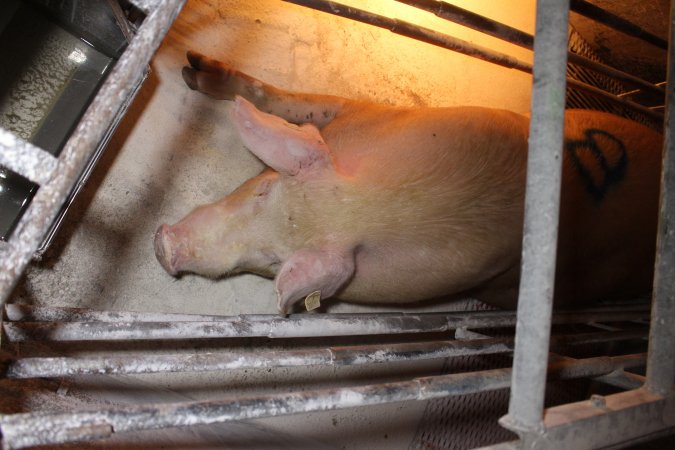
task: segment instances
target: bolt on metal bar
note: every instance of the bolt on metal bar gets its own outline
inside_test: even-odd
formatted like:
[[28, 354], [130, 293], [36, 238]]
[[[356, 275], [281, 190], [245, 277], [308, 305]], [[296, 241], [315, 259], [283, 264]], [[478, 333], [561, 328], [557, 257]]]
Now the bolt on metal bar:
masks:
[[[4, 373], [7, 378], [63, 377], [67, 376], [101, 374], [114, 375], [127, 374], [205, 371], [326, 365], [337, 366], [414, 361], [489, 354], [510, 353], [513, 349], [513, 338], [481, 338], [472, 340], [456, 340], [330, 347], [298, 350], [254, 351], [225, 351], [194, 354], [151, 354], [68, 357], [33, 357], [16, 359], [6, 358]], [[631, 331], [627, 332], [607, 332], [585, 333], [552, 337], [552, 344], [577, 345], [644, 338], [647, 331]]]
[[[0, 416], [0, 431], [5, 449], [16, 449], [39, 445], [56, 444], [109, 437], [116, 432], [218, 423], [230, 421], [311, 412], [416, 400], [424, 400], [507, 388], [510, 382], [511, 369], [495, 369], [483, 371], [425, 377], [404, 381], [351, 387], [284, 393], [251, 397], [195, 402], [133, 406], [123, 406], [105, 409], [73, 411], [67, 413], [41, 412]], [[633, 354], [626, 357], [590, 358], [555, 364], [549, 374], [552, 379], [566, 379], [579, 376], [598, 376], [635, 365], [637, 359]]]
[[663, 158], [661, 181], [660, 216], [657, 235], [657, 253], [655, 267], [652, 314], [649, 347], [649, 362], [647, 370], [647, 388], [661, 395], [672, 394], [673, 381], [675, 377], [675, 178], [675, 2], [671, 2], [670, 21], [670, 46], [668, 51], [667, 98]]
[[595, 21], [601, 23], [618, 31], [649, 43], [665, 50], [668, 48], [668, 43], [663, 39], [618, 16], [603, 9], [584, 0], [571, 0], [570, 8], [575, 12]]
[[569, 4], [558, 0], [538, 0], [536, 7], [536, 28], [532, 100], [525, 205], [524, 232], [513, 369], [514, 373], [508, 415], [501, 419], [502, 424], [515, 431], [532, 432], [541, 429], [546, 375], [546, 361], [549, 349], [557, 242], [560, 192], [561, 186], [563, 130], [566, 80], [565, 73], [567, 52], [566, 48]]
[[[49, 341], [53, 342], [66, 341], [135, 340], [164, 339], [199, 339], [257, 337], [280, 338], [399, 334], [410, 333], [433, 333], [446, 332], [460, 328], [491, 328], [510, 327], [516, 325], [516, 313], [508, 311], [485, 311], [480, 312], [431, 313], [427, 314], [346, 314], [292, 315], [286, 318], [269, 315], [252, 315], [224, 316], [218, 320], [113, 321], [59, 322], [4, 322], [2, 326], [7, 342]], [[603, 309], [557, 313], [553, 318], [555, 324], [582, 323], [589, 321], [616, 321], [647, 317], [648, 311], [631, 309], [613, 311]]]
[[38, 190], [29, 207], [19, 222], [11, 239], [12, 244], [0, 259], [0, 304], [5, 302], [32, 256], [37, 249], [95, 148], [97, 143], [101, 141], [109, 125], [124, 101], [130, 94], [158, 46], [186, 0], [167, 0], [162, 3], [162, 7], [152, 10], [139, 28], [138, 32], [109, 75], [85, 113], [72, 135], [68, 140], [59, 158], [53, 177]]
[[[532, 50], [535, 37], [525, 32], [451, 4], [437, 0], [395, 0], [397, 1], [432, 13], [439, 17], [467, 27], [518, 46]], [[568, 62], [583, 66], [603, 74], [661, 96], [664, 94], [664, 90], [657, 86], [640, 78], [612, 67], [599, 63], [576, 53], [568, 52]]]
[[0, 165], [5, 167], [37, 184], [43, 184], [48, 182], [53, 175], [57, 165], [57, 159], [49, 153], [25, 141], [4, 129], [0, 127]]

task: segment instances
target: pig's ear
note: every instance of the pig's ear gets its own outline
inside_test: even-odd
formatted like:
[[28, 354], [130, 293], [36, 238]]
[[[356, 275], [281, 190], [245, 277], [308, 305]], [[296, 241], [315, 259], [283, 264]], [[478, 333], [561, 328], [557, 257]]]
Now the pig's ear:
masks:
[[344, 251], [332, 248], [325, 248], [318, 250], [300, 250], [294, 253], [282, 266], [276, 278], [275, 283], [278, 301], [278, 307], [281, 314], [285, 315], [290, 307], [296, 302], [319, 290], [321, 298], [328, 298], [335, 294], [353, 275], [355, 267], [353, 251]]
[[238, 96], [235, 101], [232, 117], [242, 139], [249, 150], [270, 167], [279, 172], [291, 176], [315, 173], [333, 167], [330, 152], [319, 131], [314, 125], [304, 124], [300, 126], [292, 124], [277, 116], [261, 112], [250, 102]]

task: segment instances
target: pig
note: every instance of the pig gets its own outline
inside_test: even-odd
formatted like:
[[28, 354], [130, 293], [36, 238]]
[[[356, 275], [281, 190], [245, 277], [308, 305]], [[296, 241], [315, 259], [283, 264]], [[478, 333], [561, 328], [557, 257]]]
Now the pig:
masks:
[[[286, 315], [297, 301], [313, 296], [359, 303], [407, 303], [456, 295], [472, 295], [497, 307], [515, 308], [520, 266], [529, 117], [509, 111], [479, 107], [396, 107], [326, 95], [286, 92], [195, 52], [188, 52], [183, 77], [188, 87], [217, 99], [234, 100], [231, 119], [246, 147], [269, 167], [218, 202], [198, 207], [175, 225], [161, 225], [155, 234], [154, 247], [158, 261], [171, 276], [189, 272], [213, 278], [245, 271], [274, 279], [278, 311]], [[662, 135], [644, 126], [606, 113], [570, 109], [566, 112], [561, 209], [555, 297], [556, 305], [584, 305], [592, 301], [634, 297], [649, 292], [653, 273]]]

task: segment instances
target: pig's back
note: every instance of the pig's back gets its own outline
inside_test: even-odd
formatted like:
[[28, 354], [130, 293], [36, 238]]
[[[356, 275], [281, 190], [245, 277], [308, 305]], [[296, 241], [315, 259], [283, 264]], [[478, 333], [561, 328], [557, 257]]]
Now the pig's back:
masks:
[[461, 108], [399, 109], [368, 108], [340, 117], [321, 131], [333, 155], [339, 172], [345, 179], [343, 194], [335, 205], [328, 197], [320, 202], [330, 213], [330, 226], [336, 230], [348, 230], [358, 249], [356, 276], [340, 296], [349, 300], [413, 301], [467, 289], [493, 277], [517, 264], [520, 253], [522, 207], [527, 147], [527, 118], [510, 112], [481, 108]]
[[556, 295], [560, 303], [584, 303], [588, 301], [631, 297], [649, 292], [652, 282], [658, 212], [658, 197], [660, 176], [662, 136], [653, 130], [628, 120], [604, 113], [582, 110], [571, 110], [566, 112], [566, 137], [564, 149], [564, 164]]

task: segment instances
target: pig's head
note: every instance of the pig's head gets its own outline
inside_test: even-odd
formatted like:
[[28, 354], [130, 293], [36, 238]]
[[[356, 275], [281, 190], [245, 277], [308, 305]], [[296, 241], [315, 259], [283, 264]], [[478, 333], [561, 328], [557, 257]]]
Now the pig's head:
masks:
[[[162, 225], [156, 233], [154, 243], [156, 256], [164, 268], [171, 274], [190, 272], [213, 277], [240, 271], [248, 271], [267, 276], [276, 275], [276, 288], [280, 310], [283, 314], [291, 303], [315, 291], [320, 291], [325, 298], [332, 295], [352, 276], [354, 268], [353, 255], [336, 246], [305, 248], [302, 239], [297, 237], [287, 218], [287, 208], [293, 197], [304, 197], [303, 185], [312, 184], [306, 191], [312, 191], [317, 185], [335, 178], [335, 170], [330, 153], [317, 128], [312, 125], [293, 125], [276, 116], [260, 112], [250, 103], [239, 97], [235, 100], [232, 118], [246, 146], [272, 169], [246, 182], [231, 194], [216, 203], [200, 206], [174, 226]], [[287, 186], [301, 187], [289, 190]]]
[[183, 272], [190, 272], [205, 276], [214, 277], [240, 271], [251, 271], [269, 276], [275, 274], [274, 265], [279, 263], [279, 257], [272, 246], [274, 234], [278, 234], [276, 216], [280, 208], [277, 196], [278, 188], [278, 172], [266, 171], [260, 175], [249, 180], [229, 195], [217, 202], [199, 206], [175, 225], [161, 225], [155, 235], [154, 245], [157, 258], [166, 271], [173, 275]]

